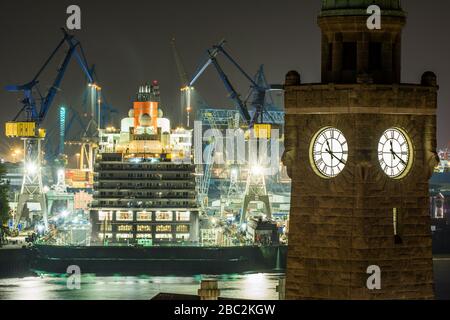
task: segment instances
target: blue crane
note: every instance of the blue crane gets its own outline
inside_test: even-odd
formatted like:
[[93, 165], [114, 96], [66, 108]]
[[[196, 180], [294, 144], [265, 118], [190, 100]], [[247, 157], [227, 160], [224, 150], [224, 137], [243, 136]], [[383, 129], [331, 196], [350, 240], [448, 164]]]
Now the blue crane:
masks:
[[[266, 92], [272, 88], [264, 81], [258, 81], [258, 79], [262, 79], [261, 74], [263, 75], [262, 66], [255, 80], [237, 63], [237, 61], [223, 48], [227, 41], [223, 40], [218, 45], [214, 45], [212, 48], [207, 50], [207, 59], [205, 63], [201, 64], [188, 86], [193, 86], [198, 79], [208, 67], [211, 63], [215, 67], [229, 94], [229, 96], [235, 103], [237, 108], [246, 124], [251, 128], [252, 128], [254, 124], [263, 122], [263, 114], [265, 111], [265, 107]], [[253, 93], [251, 96], [250, 106], [252, 107], [253, 114], [252, 116], [247, 107], [247, 101], [243, 101], [217, 60], [219, 53], [223, 54], [238, 70], [250, 83], [251, 92]]]
[[[85, 76], [89, 85], [97, 87], [95, 78], [96, 74], [94, 66], [88, 68], [88, 63], [81, 44], [74, 36], [69, 34], [65, 29], [62, 29], [63, 34], [63, 38], [59, 43], [31, 81], [22, 85], [11, 85], [4, 88], [11, 92], [23, 92], [24, 97], [21, 102], [24, 104], [12, 121], [17, 121], [20, 116], [25, 113], [24, 121], [36, 123], [36, 129], [43, 123], [51, 107], [56, 95], [60, 89], [61, 84], [68, 66], [72, 58], [75, 57]], [[38, 87], [39, 82], [39, 78], [44, 71], [63, 47], [66, 43], [68, 47], [62, 62], [57, 69], [57, 75], [44, 98]], [[101, 100], [102, 118], [97, 120], [104, 124], [111, 119], [107, 118], [118, 111], [106, 103], [106, 99], [102, 91], [96, 93]], [[46, 151], [46, 159], [49, 160], [58, 157], [61, 148], [51, 148], [52, 143], [45, 143]], [[59, 126], [51, 125], [47, 134], [49, 139], [54, 140], [54, 136]], [[69, 132], [74, 117], [70, 117], [64, 125], [64, 129], [65, 133]], [[33, 95], [37, 93], [40, 96], [36, 99]], [[77, 112], [71, 108], [72, 114]], [[85, 129], [85, 125], [79, 127]]]
[[[66, 105], [60, 106], [58, 122], [50, 126], [46, 134], [46, 139], [44, 143], [45, 153], [45, 159], [49, 164], [53, 160], [57, 159], [64, 154], [64, 146], [66, 141], [72, 141], [79, 140], [81, 133], [87, 128], [87, 124], [79, 112], [69, 105]], [[77, 124], [75, 129], [73, 129], [75, 123]], [[58, 143], [54, 142], [58, 141]]]
[[[41, 141], [45, 136], [44, 130], [40, 128], [47, 115], [58, 92], [68, 66], [73, 56], [75, 56], [81, 68], [88, 77], [91, 84], [95, 81], [89, 71], [85, 56], [83, 50], [79, 41], [62, 29], [64, 37], [59, 43], [31, 81], [21, 85], [11, 85], [6, 87], [6, 90], [12, 92], [23, 92], [24, 97], [22, 101], [22, 106], [12, 122], [6, 122], [6, 135], [9, 137], [19, 137], [23, 139], [24, 143], [24, 165], [22, 185], [18, 200], [15, 227], [17, 227], [18, 223], [22, 217], [25, 206], [28, 202], [33, 201], [39, 202], [41, 206], [41, 211], [46, 231], [48, 227], [47, 212], [47, 207], [42, 180], [41, 163], [42, 158]], [[64, 44], [68, 44], [68, 49], [61, 64], [59, 66], [56, 77], [44, 97], [39, 90], [39, 78], [43, 72], [49, 65]], [[18, 122], [17, 119], [25, 112], [25, 117]], [[33, 96], [36, 91], [39, 95], [38, 100]]]
[[[75, 56], [81, 68], [89, 79], [89, 83], [94, 83], [94, 80], [90, 72], [83, 50], [79, 41], [74, 36], [67, 33], [65, 29], [62, 29], [64, 36], [50, 56], [45, 62], [33, 79], [28, 83], [21, 85], [11, 85], [6, 87], [6, 90], [12, 92], [18, 92], [22, 91], [24, 95], [24, 99], [22, 101], [23, 106], [12, 121], [16, 121], [24, 111], [26, 114], [26, 121], [35, 122], [38, 127], [45, 119], [49, 111], [60, 86], [70, 61], [73, 56]], [[62, 47], [64, 43], [67, 43], [68, 49], [62, 64], [59, 66], [57, 75], [53, 83], [44, 98], [37, 87], [39, 81], [39, 77]], [[39, 106], [33, 95], [33, 91], [38, 91], [40, 103]]]
[[[101, 101], [101, 110], [102, 110], [101, 114], [97, 116], [99, 122], [99, 126], [102, 128], [112, 123], [115, 115], [118, 114], [118, 110], [108, 103], [108, 101], [105, 95], [103, 90], [97, 92], [98, 97]], [[99, 79], [97, 70], [95, 64], [90, 68], [90, 73], [95, 82], [101, 82]], [[82, 105], [83, 105], [83, 112], [87, 114], [87, 101], [90, 90], [86, 89], [84, 93]], [[89, 77], [87, 77], [88, 84], [91, 83]]]

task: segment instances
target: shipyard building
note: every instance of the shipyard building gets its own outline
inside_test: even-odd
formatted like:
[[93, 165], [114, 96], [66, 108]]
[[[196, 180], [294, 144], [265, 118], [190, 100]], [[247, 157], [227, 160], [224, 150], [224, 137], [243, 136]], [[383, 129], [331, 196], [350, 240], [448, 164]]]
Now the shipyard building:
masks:
[[96, 157], [94, 172], [94, 200], [91, 205], [92, 241], [99, 243], [122, 243], [151, 245], [171, 242], [188, 243], [198, 242], [198, 230], [199, 210], [197, 206], [197, 193], [194, 173], [195, 169], [191, 155], [192, 131], [181, 128], [172, 129], [169, 119], [165, 118], [159, 104], [159, 84], [155, 81], [139, 88], [133, 107], [126, 118], [122, 119], [120, 129], [108, 128], [99, 131], [99, 151]]

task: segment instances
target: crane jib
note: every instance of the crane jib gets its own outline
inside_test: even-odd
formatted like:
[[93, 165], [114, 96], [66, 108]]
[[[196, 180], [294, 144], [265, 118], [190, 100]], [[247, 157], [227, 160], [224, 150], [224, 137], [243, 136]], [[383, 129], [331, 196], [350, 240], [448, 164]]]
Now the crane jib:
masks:
[[[38, 126], [44, 121], [51, 107], [55, 97], [59, 89], [70, 61], [73, 56], [77, 58], [78, 63], [88, 79], [89, 83], [94, 83], [94, 79], [90, 70], [80, 43], [74, 36], [67, 33], [66, 30], [62, 29], [64, 34], [63, 38], [49, 56], [31, 81], [23, 85], [7, 86], [5, 90], [12, 91], [22, 91], [24, 95], [24, 99], [22, 101], [23, 105], [16, 117], [14, 119], [15, 122], [24, 111], [26, 114], [26, 121], [33, 121]], [[40, 96], [41, 103], [39, 107], [36, 105], [36, 101], [33, 95], [33, 91], [39, 82], [39, 77], [48, 66], [55, 56], [60, 50], [65, 42], [70, 47], [58, 69], [57, 75], [49, 89], [45, 97]], [[80, 52], [77, 51], [78, 48]]]
[[[265, 77], [263, 82], [258, 76], [254, 79], [250, 76], [224, 48], [225, 40], [222, 40], [218, 45], [214, 45], [211, 50], [207, 50], [208, 59], [198, 70], [193, 77], [188, 86], [192, 86], [204, 72], [209, 65], [213, 64], [218, 72], [219, 76], [224, 84], [229, 96], [234, 102], [242, 117], [250, 129], [256, 124], [264, 121], [263, 114], [266, 112], [264, 104], [265, 104], [266, 91], [271, 88], [265, 82]], [[243, 101], [238, 93], [225, 73], [217, 60], [219, 53], [223, 54], [238, 70], [250, 83], [250, 88], [256, 91], [251, 102], [252, 109], [254, 109], [253, 117], [251, 116], [247, 106], [247, 98]], [[261, 75], [263, 68], [261, 65], [258, 75]]]

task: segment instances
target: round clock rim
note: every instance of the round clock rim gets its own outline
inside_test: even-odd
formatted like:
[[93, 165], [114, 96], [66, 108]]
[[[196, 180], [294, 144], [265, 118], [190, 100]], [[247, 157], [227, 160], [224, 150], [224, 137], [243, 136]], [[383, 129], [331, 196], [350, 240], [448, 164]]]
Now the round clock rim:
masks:
[[[414, 160], [414, 149], [412, 141], [409, 135], [406, 130], [400, 127], [397, 127], [393, 126], [395, 127], [390, 127], [384, 130], [379, 139], [378, 138], [377, 149], [377, 159], [379, 166], [379, 167], [383, 173], [384, 174], [389, 178], [395, 180], [400, 180], [404, 178], [410, 173]], [[380, 160], [378, 154], [378, 148], [380, 144], [380, 141], [384, 134], [385, 133], [390, 130], [396, 130], [398, 131], [404, 136], [408, 146], [409, 153], [407, 165], [401, 173], [397, 176], [391, 176], [386, 173], [381, 166]]]
[[348, 144], [348, 142], [345, 135], [344, 135], [343, 131], [333, 126], [325, 126], [316, 131], [316, 132], [313, 136], [310, 141], [309, 148], [309, 159], [310, 165], [315, 173], [315, 174], [324, 179], [330, 180], [335, 178], [341, 174], [344, 170], [345, 170], [346, 166], [345, 164], [344, 167], [337, 175], [333, 176], [328, 176], [324, 174], [318, 169], [316, 164], [314, 160], [313, 152], [314, 148], [314, 144], [317, 139], [318, 136], [323, 132], [328, 129], [334, 129], [340, 132], [343, 136], [347, 144]]

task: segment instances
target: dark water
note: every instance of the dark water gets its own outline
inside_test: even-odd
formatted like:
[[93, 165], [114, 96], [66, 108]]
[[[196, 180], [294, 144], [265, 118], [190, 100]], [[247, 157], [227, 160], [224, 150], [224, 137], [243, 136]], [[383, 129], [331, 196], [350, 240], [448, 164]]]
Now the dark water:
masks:
[[[67, 277], [59, 275], [43, 275], [39, 277], [28, 277], [22, 278], [0, 279], [0, 299], [14, 299], [33, 300], [37, 299], [50, 300], [84, 299], [86, 300], [107, 299], [132, 300], [143, 300], [150, 299], [160, 292], [196, 295], [201, 279], [218, 279], [222, 297], [250, 299], [275, 300], [279, 298], [276, 289], [278, 282], [285, 275], [281, 274], [256, 273], [258, 274], [241, 274], [214, 276], [177, 277], [173, 276], [158, 277], [144, 276], [121, 276], [103, 277], [92, 275], [82, 275], [81, 288], [77, 290], [70, 290], [67, 286]], [[450, 255], [437, 257], [434, 260], [435, 292], [437, 299], [450, 300]]]
[[281, 274], [265, 274], [260, 273], [256, 274], [211, 276], [179, 277], [152, 277], [148, 276], [130, 277], [124, 276], [102, 277], [91, 275], [83, 275], [80, 289], [71, 290], [67, 288], [67, 278], [63, 276], [45, 275], [38, 277], [33, 277], [6, 279], [0, 279], [0, 299], [43, 300], [51, 300], [84, 299], [88, 300], [105, 299], [134, 300], [143, 300], [151, 298], [160, 292], [196, 295], [202, 279], [218, 279], [222, 297], [249, 299], [275, 300], [279, 298], [276, 289], [279, 278], [285, 276]]
[[450, 254], [445, 256], [435, 257], [433, 261], [434, 268], [435, 288], [435, 295], [437, 299], [446, 300], [450, 300]]

